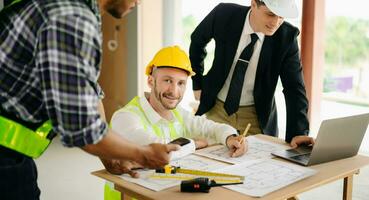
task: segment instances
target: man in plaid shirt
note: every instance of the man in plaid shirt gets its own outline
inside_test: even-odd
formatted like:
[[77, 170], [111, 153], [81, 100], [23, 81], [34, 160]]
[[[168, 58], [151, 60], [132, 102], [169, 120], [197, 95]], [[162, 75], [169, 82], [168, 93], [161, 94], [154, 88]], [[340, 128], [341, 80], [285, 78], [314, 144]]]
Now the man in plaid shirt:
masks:
[[[119, 18], [126, 14], [137, 4], [139, 0], [100, 0], [99, 4], [94, 0], [26, 0], [14, 5], [9, 9], [3, 10], [0, 17], [0, 114], [21, 124], [33, 130], [42, 123], [50, 119], [53, 127], [52, 131], [60, 135], [63, 145], [69, 147], [79, 147], [87, 152], [100, 157], [107, 169], [116, 173], [130, 172], [130, 167], [138, 163], [143, 166], [153, 168], [160, 167], [168, 163], [170, 151], [178, 149], [177, 145], [168, 145], [156, 144], [145, 146], [138, 146], [127, 141], [116, 134], [109, 128], [104, 118], [103, 106], [101, 102], [102, 92], [97, 82], [99, 76], [102, 50], [101, 23], [99, 8]], [[37, 171], [34, 162], [31, 158], [0, 145], [0, 199], [39, 199], [40, 190], [37, 185]], [[105, 161], [111, 159], [116, 159], [114, 163]]]

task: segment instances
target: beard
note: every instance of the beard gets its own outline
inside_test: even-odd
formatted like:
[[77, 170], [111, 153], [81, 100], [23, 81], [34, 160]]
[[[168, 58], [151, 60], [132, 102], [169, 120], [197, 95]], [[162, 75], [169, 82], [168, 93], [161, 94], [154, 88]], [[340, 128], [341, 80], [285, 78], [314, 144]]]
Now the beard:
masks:
[[123, 17], [125, 13], [124, 10], [126, 9], [120, 9], [125, 0], [108, 0], [105, 5], [105, 7], [104, 7], [107, 12], [115, 18], [119, 19]]
[[[176, 96], [171, 92], [166, 92], [162, 93], [157, 90], [156, 83], [154, 85], [154, 94], [156, 98], [165, 109], [171, 110], [175, 109], [181, 100], [182, 100], [183, 96], [174, 97]], [[174, 105], [166, 103], [164, 99], [163, 98], [177, 99], [177, 103]]]
[[107, 9], [107, 12], [115, 18], [117, 19], [121, 19], [123, 14], [118, 11], [118, 10], [114, 8], [111, 8]]

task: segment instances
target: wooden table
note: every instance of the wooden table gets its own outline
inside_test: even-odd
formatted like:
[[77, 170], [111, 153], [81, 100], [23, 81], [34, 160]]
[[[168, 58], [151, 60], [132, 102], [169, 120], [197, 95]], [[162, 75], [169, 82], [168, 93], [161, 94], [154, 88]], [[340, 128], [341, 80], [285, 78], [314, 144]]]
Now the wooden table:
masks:
[[[359, 169], [369, 164], [369, 157], [358, 155], [353, 157], [311, 166], [310, 168], [314, 169], [318, 172], [314, 175], [285, 187], [260, 198], [255, 198], [221, 187], [216, 187], [211, 189], [210, 193], [181, 193], [179, 186], [176, 186], [162, 191], [156, 192], [130, 182], [124, 180], [118, 176], [112, 175], [105, 170], [94, 171], [92, 174], [114, 183], [116, 189], [124, 194], [122, 199], [128, 199], [127, 196], [135, 197], [140, 200], [147, 199], [161, 199], [192, 200], [203, 200], [238, 199], [247, 200], [251, 199], [266, 200], [275, 200], [291, 198], [299, 194], [334, 181], [341, 179], [344, 181], [343, 190], [343, 200], [352, 200], [353, 179], [353, 175], [359, 173]], [[259, 138], [278, 143], [285, 144], [283, 140], [264, 135], [260, 135]]]

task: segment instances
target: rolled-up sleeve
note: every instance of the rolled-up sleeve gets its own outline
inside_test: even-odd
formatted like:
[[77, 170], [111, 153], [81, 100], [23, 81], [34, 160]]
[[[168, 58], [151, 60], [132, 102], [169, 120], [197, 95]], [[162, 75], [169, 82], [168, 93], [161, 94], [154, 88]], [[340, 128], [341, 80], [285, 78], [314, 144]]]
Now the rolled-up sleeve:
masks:
[[101, 54], [101, 34], [98, 24], [94, 15], [82, 15], [63, 15], [50, 19], [39, 33], [39, 40], [37, 45], [38, 53], [36, 61], [36, 65], [42, 78], [41, 90], [47, 111], [48, 116], [51, 120], [53, 127], [53, 131], [60, 134], [63, 145], [70, 147], [77, 146], [79, 147], [99, 142], [107, 132], [108, 128], [107, 124], [102, 120], [98, 111], [98, 107], [99, 99], [103, 93], [97, 82], [100, 70]]

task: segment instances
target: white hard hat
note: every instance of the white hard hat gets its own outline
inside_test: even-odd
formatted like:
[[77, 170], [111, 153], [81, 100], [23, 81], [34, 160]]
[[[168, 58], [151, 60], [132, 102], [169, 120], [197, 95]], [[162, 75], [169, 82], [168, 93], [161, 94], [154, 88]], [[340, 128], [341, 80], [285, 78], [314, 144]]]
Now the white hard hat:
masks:
[[298, 15], [298, 9], [295, 0], [260, 0], [260, 1], [265, 3], [266, 7], [267, 7], [275, 14], [284, 18], [296, 18]]

